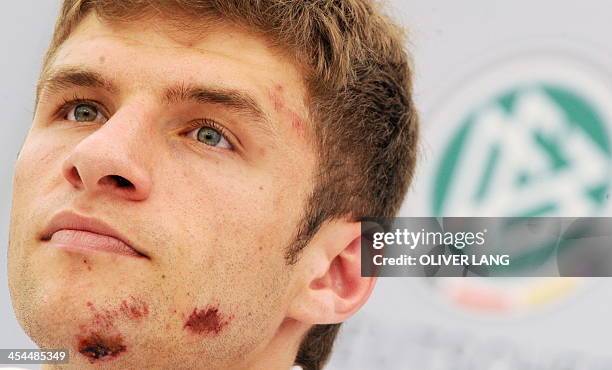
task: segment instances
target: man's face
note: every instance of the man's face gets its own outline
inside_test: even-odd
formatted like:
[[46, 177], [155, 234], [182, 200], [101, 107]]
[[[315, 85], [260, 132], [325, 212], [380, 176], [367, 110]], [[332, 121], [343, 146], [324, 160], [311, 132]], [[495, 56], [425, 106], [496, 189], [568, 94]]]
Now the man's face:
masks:
[[[293, 292], [291, 271], [283, 256], [300, 220], [308, 191], [312, 188], [315, 156], [307, 141], [305, 93], [299, 69], [267, 47], [262, 39], [232, 27], [218, 27], [196, 37], [163, 25], [163, 20], [141, 21], [129, 26], [109, 25], [90, 15], [81, 23], [56, 54], [44, 79], [34, 121], [16, 165], [9, 253], [10, 288], [16, 312], [27, 333], [42, 347], [72, 349], [72, 364], [99, 364], [129, 369], [130, 362], [144, 368], [170, 364], [174, 367], [244, 368], [257, 357], [286, 320], [285, 311]], [[82, 228], [83, 221], [72, 217], [83, 216], [95, 233], [69, 230]], [[90, 219], [100, 220], [115, 231], [97, 229]], [[100, 234], [113, 235], [116, 239], [106, 239]], [[60, 223], [48, 229], [52, 219]]]

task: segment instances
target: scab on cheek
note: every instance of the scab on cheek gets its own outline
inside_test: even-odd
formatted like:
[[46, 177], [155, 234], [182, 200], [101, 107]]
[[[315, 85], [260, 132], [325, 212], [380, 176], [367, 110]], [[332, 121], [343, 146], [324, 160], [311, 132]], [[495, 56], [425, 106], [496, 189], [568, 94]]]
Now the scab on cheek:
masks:
[[183, 326], [184, 329], [194, 334], [206, 336], [217, 336], [230, 322], [234, 318], [233, 315], [226, 315], [220, 312], [218, 305], [209, 305], [201, 309], [194, 308], [193, 310], [185, 322]]

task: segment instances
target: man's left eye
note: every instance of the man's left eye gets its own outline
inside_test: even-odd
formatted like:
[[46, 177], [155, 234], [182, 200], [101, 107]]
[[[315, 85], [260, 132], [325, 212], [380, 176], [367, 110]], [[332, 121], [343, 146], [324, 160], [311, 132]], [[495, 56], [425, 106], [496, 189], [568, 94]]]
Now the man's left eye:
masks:
[[212, 127], [206, 126], [202, 126], [191, 131], [188, 136], [193, 138], [209, 146], [225, 149], [232, 149], [232, 146], [223, 133], [219, 129]]
[[94, 104], [88, 103], [80, 103], [75, 105], [67, 112], [66, 117], [67, 120], [79, 122], [98, 122], [102, 123], [106, 121], [106, 119], [104, 116]]

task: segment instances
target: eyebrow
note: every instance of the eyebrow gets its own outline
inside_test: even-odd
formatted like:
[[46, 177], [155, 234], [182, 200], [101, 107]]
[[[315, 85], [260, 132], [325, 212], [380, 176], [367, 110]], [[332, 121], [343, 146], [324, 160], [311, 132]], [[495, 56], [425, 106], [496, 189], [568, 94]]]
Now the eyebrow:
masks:
[[[214, 104], [226, 107], [240, 114], [244, 114], [258, 123], [265, 132], [274, 133], [273, 127], [267, 115], [258, 103], [256, 99], [247, 93], [240, 90], [224, 87], [177, 84], [176, 86], [168, 88], [164, 91], [162, 101], [167, 104], [186, 102], [193, 102], [199, 104]], [[110, 93], [117, 94], [120, 90], [111, 80], [104, 77], [101, 73], [80, 67], [65, 67], [43, 73], [37, 88], [37, 104], [43, 89], [52, 93], [73, 87], [98, 88], [106, 90]]]
[[189, 85], [182, 84], [167, 89], [163, 95], [165, 104], [171, 104], [179, 102], [193, 102], [199, 104], [218, 104], [245, 115], [261, 124], [262, 128], [271, 133], [273, 130], [268, 116], [253, 97], [247, 93], [236, 89], [222, 87]]
[[113, 83], [98, 72], [88, 70], [77, 67], [65, 67], [60, 69], [48, 71], [43, 74], [37, 87], [37, 101], [39, 98], [43, 90], [47, 90], [51, 92], [57, 92], [67, 88], [74, 87], [102, 88], [112, 93], [117, 93], [119, 90]]

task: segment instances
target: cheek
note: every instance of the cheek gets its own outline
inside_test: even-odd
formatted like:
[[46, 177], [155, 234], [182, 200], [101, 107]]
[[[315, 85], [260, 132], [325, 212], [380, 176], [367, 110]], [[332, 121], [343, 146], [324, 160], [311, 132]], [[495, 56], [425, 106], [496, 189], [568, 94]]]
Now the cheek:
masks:
[[258, 261], [253, 259], [250, 264], [236, 264], [231, 266], [234, 270], [221, 271], [217, 269], [209, 270], [203, 278], [206, 283], [199, 279], [191, 282], [190, 289], [182, 295], [187, 299], [173, 301], [181, 303], [173, 317], [176, 322], [175, 327], [181, 333], [179, 337], [185, 348], [206, 352], [210, 356], [221, 356], [227, 358], [235, 358], [251, 352], [256, 348], [272, 339], [285, 317], [285, 307], [288, 278], [286, 272], [280, 269], [260, 268], [252, 268]]
[[[181, 232], [176, 236], [181, 242], [176, 244], [177, 252], [186, 257], [194, 273], [209, 273], [213, 270], [218, 270], [226, 275], [245, 274], [264, 268], [282, 258], [283, 252], [293, 235], [296, 221], [287, 209], [286, 205], [270, 192], [251, 191], [245, 183], [225, 181], [217, 182], [209, 179], [198, 186], [190, 182], [184, 189], [175, 186], [171, 204], [166, 208], [172, 216], [167, 218], [172, 224], [172, 228]], [[194, 189], [199, 189], [200, 193], [194, 193]]]
[[192, 175], [187, 176], [184, 169], [168, 167], [155, 196], [165, 206], [159, 206], [169, 243], [173, 247], [166, 250], [167, 256], [160, 258], [167, 273], [164, 286], [172, 320], [171, 326], [181, 331], [185, 341], [197, 343], [203, 339], [245, 337], [241, 339], [236, 338], [235, 343], [245, 343], [246, 336], [255, 341], [273, 331], [282, 320], [284, 299], [288, 278], [288, 274], [284, 259], [284, 251], [293, 235], [295, 218], [279, 208], [277, 192], [270, 183], [265, 183], [263, 191], [258, 188], [262, 180], [255, 177], [232, 175], [229, 170], [211, 164], [207, 169], [187, 171]]
[[19, 239], [32, 228], [34, 217], [45, 209], [50, 196], [53, 196], [53, 184], [57, 184], [61, 177], [61, 162], [60, 158], [65, 150], [65, 144], [55, 145], [50, 145], [45, 141], [40, 139], [40, 135], [30, 134], [24, 144], [15, 163], [14, 169], [10, 237]]
[[47, 185], [41, 188], [42, 185], [48, 183], [50, 179], [55, 179], [54, 183], [61, 178], [61, 166], [63, 158], [66, 156], [67, 144], [61, 140], [53, 139], [45, 135], [33, 132], [26, 139], [15, 164], [14, 185], [14, 191], [16, 195], [20, 192], [26, 192], [38, 190], [43, 194], [51, 189]]
[[[21, 149], [14, 168], [12, 206], [9, 233], [8, 263], [9, 283], [17, 315], [31, 312], [33, 308], [40, 282], [34, 272], [39, 263], [30, 259], [33, 248], [35, 235], [34, 231], [41, 227], [39, 215], [44, 212], [52, 196], [50, 184], [60, 179], [61, 157], [66, 149], [65, 144], [51, 145], [41, 134], [34, 132], [30, 132]], [[46, 268], [48, 268], [48, 261], [44, 261]], [[28, 322], [20, 320], [23, 324]]]
[[[34, 234], [33, 230], [42, 227], [40, 215], [45, 213], [50, 204], [57, 204], [57, 193], [54, 188], [62, 181], [61, 169], [62, 159], [66, 154], [66, 144], [59, 141], [52, 142], [46, 139], [45, 136], [32, 130], [27, 137], [16, 161], [14, 169], [12, 202], [9, 240], [16, 244], [31, 243]], [[18, 253], [25, 253], [25, 246], [13, 252]]]

